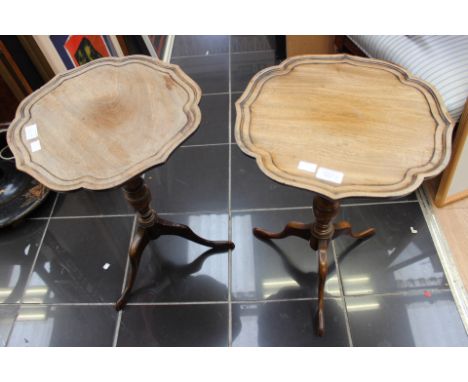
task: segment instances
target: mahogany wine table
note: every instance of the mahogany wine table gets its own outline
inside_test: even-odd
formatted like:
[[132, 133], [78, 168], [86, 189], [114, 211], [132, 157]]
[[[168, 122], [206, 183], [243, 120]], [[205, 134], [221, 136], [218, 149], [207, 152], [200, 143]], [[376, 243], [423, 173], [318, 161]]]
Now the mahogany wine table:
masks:
[[437, 91], [429, 84], [414, 77], [404, 69], [388, 62], [346, 55], [326, 55], [322, 56], [299, 56], [285, 60], [281, 65], [267, 68], [256, 74], [236, 104], [237, 118], [235, 129], [236, 141], [245, 153], [256, 158], [257, 164], [266, 175], [279, 182], [318, 193], [313, 202], [315, 222], [310, 224], [291, 222], [280, 233], [272, 233], [255, 227], [254, 234], [261, 239], [278, 239], [293, 235], [307, 240], [311, 248], [318, 251], [319, 274], [317, 324], [318, 335], [324, 335], [323, 301], [325, 280], [327, 272], [327, 251], [330, 241], [345, 233], [357, 239], [368, 238], [375, 233], [373, 228], [357, 233], [352, 233], [350, 223], [346, 221], [331, 223], [338, 213], [341, 199], [351, 197], [397, 197], [406, 195], [418, 188], [424, 179], [439, 174], [447, 164], [450, 158], [453, 123]]
[[126, 199], [137, 212], [138, 224], [129, 252], [131, 274], [126, 288], [115, 308], [119, 310], [125, 306], [134, 283], [143, 250], [148, 243], [162, 235], [176, 235], [212, 248], [222, 250], [234, 247], [233, 243], [225, 241], [210, 241], [198, 236], [187, 226], [170, 222], [159, 217], [150, 205], [151, 195], [140, 174], [153, 166], [164, 163], [175, 148], [196, 130], [200, 122], [201, 116], [198, 106], [201, 95], [200, 87], [178, 67], [146, 56], [130, 56], [122, 58], [107, 58], [96, 60], [57, 76], [41, 88], [22, 101], [7, 134], [8, 143], [15, 157], [17, 168], [29, 174], [52, 190], [65, 191], [81, 188], [100, 190], [122, 185]]

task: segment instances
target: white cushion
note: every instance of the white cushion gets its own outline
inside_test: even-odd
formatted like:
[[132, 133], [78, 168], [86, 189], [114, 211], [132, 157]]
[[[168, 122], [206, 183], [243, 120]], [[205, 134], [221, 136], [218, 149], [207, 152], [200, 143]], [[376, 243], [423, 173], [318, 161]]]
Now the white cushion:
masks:
[[447, 109], [456, 122], [462, 113], [468, 94], [468, 36], [380, 36], [376, 35], [358, 36], [347, 36], [369, 57], [386, 60], [402, 66], [418, 77], [434, 85], [444, 99]]

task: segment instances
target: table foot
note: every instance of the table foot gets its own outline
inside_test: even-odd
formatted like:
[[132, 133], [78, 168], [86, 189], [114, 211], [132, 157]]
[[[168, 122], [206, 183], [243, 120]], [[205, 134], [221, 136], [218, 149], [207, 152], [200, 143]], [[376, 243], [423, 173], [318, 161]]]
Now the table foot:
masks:
[[145, 228], [139, 226], [132, 240], [129, 252], [129, 258], [131, 267], [131, 271], [128, 283], [122, 295], [117, 302], [115, 307], [117, 311], [121, 310], [126, 304], [134, 284], [138, 270], [142, 254], [146, 246], [150, 241]]
[[234, 244], [230, 241], [213, 241], [205, 239], [196, 234], [186, 225], [174, 223], [159, 217], [154, 210], [150, 207], [151, 195], [149, 190], [141, 177], [135, 177], [127, 182], [123, 187], [125, 198], [137, 212], [138, 223], [136, 232], [132, 240], [129, 252], [131, 270], [127, 285], [122, 295], [117, 302], [115, 306], [116, 310], [120, 310], [124, 308], [129, 298], [136, 278], [141, 257], [146, 246], [151, 240], [155, 240], [163, 235], [172, 235], [179, 236], [197, 243], [211, 248], [215, 251], [234, 249]]

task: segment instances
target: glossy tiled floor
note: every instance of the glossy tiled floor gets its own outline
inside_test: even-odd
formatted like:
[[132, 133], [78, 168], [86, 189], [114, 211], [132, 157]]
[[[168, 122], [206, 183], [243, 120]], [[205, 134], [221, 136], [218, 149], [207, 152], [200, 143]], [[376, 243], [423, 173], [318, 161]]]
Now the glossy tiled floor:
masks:
[[259, 171], [254, 160], [244, 155], [235, 144], [232, 133], [235, 111], [233, 105], [252, 75], [262, 68], [275, 64], [274, 40], [270, 37], [212, 37], [176, 37], [172, 62], [178, 64], [199, 83], [204, 93], [201, 101], [202, 123], [198, 131], [173, 153], [166, 164], [147, 172], [146, 179], [153, 193], [154, 206], [166, 218], [190, 225], [198, 234], [213, 239], [231, 239], [237, 244], [233, 252], [213, 253], [200, 246], [176, 237], [164, 237], [153, 243], [145, 250], [134, 294], [128, 307], [118, 314], [112, 308], [123, 287], [128, 266], [126, 254], [135, 217], [118, 190], [99, 192], [82, 191], [50, 196], [46, 204], [20, 225], [0, 231], [0, 344], [11, 346], [427, 346], [467, 346], [468, 340], [418, 202], [414, 195], [398, 200], [351, 199], [343, 203], [341, 218], [349, 219], [358, 230], [373, 224], [377, 229], [377, 236], [359, 244], [347, 238], [337, 240], [329, 252], [330, 269], [326, 287], [326, 333], [322, 339], [314, 334], [313, 320], [317, 303], [317, 259], [305, 242], [294, 237], [268, 244], [257, 240], [250, 234], [253, 226], [279, 231], [288, 220], [312, 221], [312, 193], [274, 183]]

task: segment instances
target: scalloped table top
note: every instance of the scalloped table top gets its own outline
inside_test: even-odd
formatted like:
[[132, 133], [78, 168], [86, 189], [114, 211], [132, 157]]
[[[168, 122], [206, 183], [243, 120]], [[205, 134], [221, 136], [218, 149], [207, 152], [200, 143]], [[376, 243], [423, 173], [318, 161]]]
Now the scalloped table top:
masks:
[[415, 190], [425, 178], [437, 175], [444, 169], [450, 158], [453, 123], [437, 91], [429, 84], [414, 77], [403, 68], [384, 61], [345, 55], [295, 56], [278, 65], [265, 69], [255, 75], [236, 104], [237, 116], [235, 131], [236, 141], [245, 153], [256, 158], [258, 165], [264, 173], [276, 181], [316, 192], [333, 199], [361, 196], [376, 197], [403, 196]]
[[8, 143], [15, 157], [17, 168], [29, 174], [51, 189], [62, 191], [83, 188], [98, 190], [110, 188], [121, 184], [151, 167], [163, 163], [177, 146], [197, 129], [201, 117], [198, 105], [201, 95], [200, 87], [178, 67], [146, 56], [129, 56], [122, 58], [107, 58], [99, 59], [55, 77], [45, 85], [23, 100], [8, 131]]

